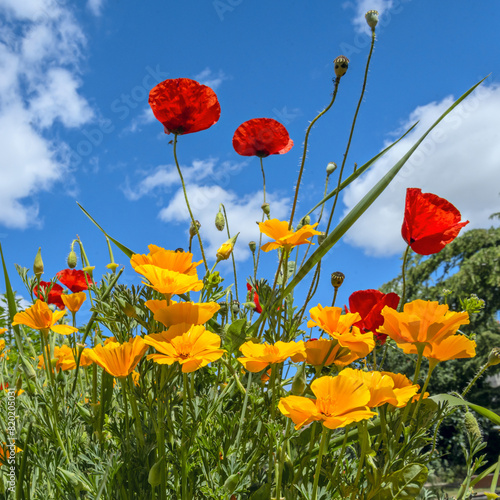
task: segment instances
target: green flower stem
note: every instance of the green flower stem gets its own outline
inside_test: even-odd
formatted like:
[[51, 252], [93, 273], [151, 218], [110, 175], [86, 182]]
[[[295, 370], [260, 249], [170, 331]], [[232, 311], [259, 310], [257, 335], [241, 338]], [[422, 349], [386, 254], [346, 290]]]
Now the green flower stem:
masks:
[[356, 476], [351, 497], [351, 500], [355, 500], [362, 497], [359, 495], [358, 486], [362, 471], [367, 449], [368, 438], [367, 425], [366, 420], [362, 420], [358, 425], [359, 436], [361, 441], [361, 448], [360, 455], [357, 467], [358, 467]]
[[208, 266], [206, 258], [204, 252], [204, 250], [200, 234], [191, 209], [188, 198], [185, 184], [179, 163], [177, 157], [177, 146], [178, 134], [174, 135], [173, 149], [173, 153], [175, 162], [182, 186], [186, 204], [190, 215], [191, 221], [198, 238], [203, 261], [205, 266], [206, 271], [208, 271]]
[[300, 169], [296, 185], [294, 198], [289, 224], [289, 231], [292, 226], [296, 208], [301, 180], [303, 173], [307, 151], [308, 141], [311, 130], [314, 125], [318, 119], [322, 116], [331, 108], [335, 101], [338, 90], [338, 87], [340, 82], [340, 78], [335, 78], [334, 89], [331, 101], [326, 108], [317, 115], [311, 122], [308, 127], [306, 131], [304, 142], [304, 146]]
[[186, 426], [187, 414], [188, 383], [187, 374], [183, 372], [183, 403], [182, 426], [182, 469], [182, 500], [188, 500], [187, 481], [187, 438], [187, 430]]
[[[234, 277], [235, 283], [234, 281], [235, 288], [234, 286], [235, 291], [236, 299], [239, 302], [238, 292], [237, 277], [236, 267], [234, 255], [234, 251], [232, 251], [231, 254], [232, 261], [233, 267]], [[222, 208], [223, 210], [225, 222], [228, 238], [229, 240], [231, 237], [229, 227], [229, 225], [227, 215], [224, 204], [221, 203]]]
[[[270, 382], [271, 398], [271, 424], [275, 424], [275, 417], [276, 389], [276, 378], [277, 366], [275, 363], [271, 365], [271, 378]], [[270, 485], [272, 481], [273, 459], [273, 442], [274, 442], [271, 429], [269, 431], [269, 452], [268, 475], [268, 482]]]
[[429, 367], [427, 376], [422, 389], [421, 388], [421, 393], [416, 406], [412, 414], [412, 419], [414, 418], [416, 419], [418, 415], [419, 408], [423, 399], [424, 399], [424, 395], [430, 381], [431, 376], [434, 369], [440, 361], [431, 358], [430, 360], [429, 358]]
[[464, 390], [461, 395], [463, 398], [468, 393], [475, 383], [483, 374], [490, 365], [487, 363], [482, 367], [480, 368], [474, 377], [467, 386]]
[[315, 473], [312, 493], [311, 500], [317, 500], [317, 493], [319, 481], [319, 478], [321, 474], [321, 466], [323, 454], [328, 432], [328, 428], [324, 426], [321, 435], [321, 440], [318, 454], [316, 470]]
[[282, 291], [280, 299], [280, 308], [278, 312], [277, 323], [277, 329], [276, 336], [277, 340], [283, 340], [280, 338], [281, 320], [281, 316], [283, 313], [286, 319], [285, 302], [285, 297], [284, 292], [286, 288], [286, 284], [288, 279], [288, 267], [289, 249], [284, 249], [283, 251], [284, 255], [282, 261], [282, 270], [283, 274], [282, 283]]
[[276, 463], [276, 467], [277, 471], [276, 470], [275, 474], [277, 478], [276, 491], [276, 499], [281, 499], [281, 487], [283, 472], [285, 456], [285, 447], [288, 440], [288, 436], [290, 428], [291, 420], [287, 419], [283, 441], [281, 445], [281, 450], [279, 458]]
[[[157, 461], [161, 461], [162, 464], [165, 463], [165, 415], [165, 406], [162, 391], [165, 382], [167, 365], [161, 365], [160, 368], [161, 375], [160, 376], [160, 383], [159, 388], [156, 393], [158, 404], [158, 412], [157, 425], [158, 429], [157, 438]], [[166, 500], [166, 474], [165, 467], [161, 466], [160, 469], [160, 500]]]
[[243, 404], [239, 424], [238, 431], [235, 443], [235, 450], [238, 450], [241, 437], [243, 430], [244, 422], [248, 401], [249, 392], [251, 387], [252, 379], [252, 373], [249, 371], [248, 376], [247, 386], [243, 402]]
[[135, 391], [132, 376], [131, 374], [127, 377], [128, 381], [128, 385], [129, 397], [133, 415], [134, 419], [136, 434], [138, 441], [141, 447], [144, 447], [145, 444], [144, 439], [140, 416], [137, 405], [137, 401], [135, 395]]
[[406, 268], [408, 253], [409, 255], [410, 246], [408, 245], [405, 251], [403, 260], [402, 269], [402, 292], [400, 301], [398, 309], [398, 313], [403, 311], [405, 297], [406, 289]]
[[345, 451], [349, 435], [349, 430], [351, 426], [350, 424], [345, 427], [344, 431], [345, 433], [341, 448], [340, 453], [336, 460], [336, 464], [330, 480], [328, 484], [328, 488], [332, 485], [337, 483], [337, 478]]

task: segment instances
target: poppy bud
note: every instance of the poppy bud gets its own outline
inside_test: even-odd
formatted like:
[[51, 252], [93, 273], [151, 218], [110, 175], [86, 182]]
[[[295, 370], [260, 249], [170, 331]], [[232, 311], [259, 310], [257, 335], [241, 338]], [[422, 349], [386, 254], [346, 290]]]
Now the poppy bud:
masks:
[[340, 77], [344, 76], [347, 71], [349, 62], [348, 58], [342, 55], [339, 55], [334, 61], [334, 68], [335, 74], [337, 78], [342, 78]]
[[300, 221], [297, 226], [297, 231], [300, 229], [305, 225], [309, 225], [311, 220], [309, 215], [305, 215]]
[[488, 357], [487, 365], [489, 366], [493, 366], [499, 364], [500, 364], [500, 348], [496, 347], [491, 350], [491, 351]]
[[233, 493], [237, 486], [239, 481], [238, 473], [234, 474], [233, 474], [227, 478], [224, 484], [224, 486], [225, 490], [229, 493]]
[[368, 25], [373, 31], [378, 23], [378, 18], [379, 14], [378, 11], [374, 10], [370, 10], [365, 14], [365, 18]]
[[218, 249], [216, 254], [217, 260], [218, 261], [223, 260], [227, 260], [230, 256], [232, 253], [234, 246], [235, 243], [239, 234], [239, 232], [237, 235], [233, 237], [228, 240]]
[[152, 486], [154, 487], [159, 485], [161, 481], [161, 468], [163, 460], [164, 459], [157, 460], [150, 470], [148, 476], [148, 483]]
[[196, 230], [195, 227], [192, 222], [189, 229], [189, 233], [190, 237], [194, 237], [197, 233], [197, 230], [199, 230], [201, 227], [201, 223], [197, 220], [193, 221], [196, 225], [197, 228]]
[[482, 439], [482, 434], [477, 420], [473, 414], [469, 411], [466, 411], [464, 419], [464, 425], [467, 432], [470, 436], [478, 439]]
[[296, 396], [302, 396], [305, 390], [307, 382], [306, 378], [305, 369], [305, 363], [302, 363], [298, 369], [293, 379], [291, 390], [291, 393]]
[[325, 232], [320, 232], [322, 233], [317, 236], [318, 240], [318, 244], [320, 245], [325, 241], [326, 237], [326, 236]]
[[331, 274], [331, 283], [334, 288], [337, 289], [343, 284], [345, 277], [345, 275], [341, 272], [338, 272], [338, 271]]
[[237, 300], [233, 300], [231, 307], [232, 311], [234, 314], [238, 314], [240, 310], [240, 305], [238, 301]]
[[270, 207], [269, 203], [263, 203], [261, 207], [263, 211], [266, 215], [269, 215], [270, 213]]
[[224, 231], [223, 230], [225, 226], [225, 221], [224, 216], [220, 210], [219, 211], [216, 216], [215, 220], [215, 224], [216, 228], [220, 231]]
[[223, 316], [224, 316], [227, 314], [228, 306], [226, 302], [220, 302], [217, 304], [221, 307], [220, 308], [218, 312]]
[[76, 253], [73, 249], [73, 247], [72, 246], [70, 252], [68, 255], [67, 260], [67, 264], [68, 268], [73, 269], [77, 266], [77, 257]]
[[250, 241], [248, 244], [249, 247], [252, 253], [255, 253], [256, 249], [256, 242], [254, 241]]
[[34, 261], [33, 270], [33, 271], [35, 275], [38, 279], [40, 278], [44, 271], [44, 266], [41, 254], [41, 248], [40, 246]]
[[328, 176], [329, 176], [336, 170], [337, 166], [335, 162], [329, 162], [326, 169], [327, 175]]

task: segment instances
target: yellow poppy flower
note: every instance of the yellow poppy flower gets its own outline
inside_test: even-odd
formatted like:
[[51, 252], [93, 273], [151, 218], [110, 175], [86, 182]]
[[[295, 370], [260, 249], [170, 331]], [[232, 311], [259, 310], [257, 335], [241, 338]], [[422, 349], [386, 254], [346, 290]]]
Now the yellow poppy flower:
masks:
[[203, 287], [203, 282], [199, 280], [196, 274], [192, 275], [184, 274], [170, 270], [164, 269], [150, 264], [147, 264], [136, 267], [136, 271], [144, 276], [151, 284], [149, 284], [143, 281], [144, 284], [164, 294], [178, 294], [185, 293], [189, 291], [200, 291]]
[[68, 325], [56, 325], [55, 323], [61, 319], [66, 314], [66, 310], [53, 312], [46, 303], [38, 299], [31, 307], [22, 312], [16, 314], [13, 319], [12, 325], [21, 324], [37, 330], [50, 330], [63, 335], [68, 335], [79, 330]]
[[73, 293], [68, 295], [64, 294], [61, 295], [61, 298], [64, 304], [70, 311], [74, 313], [78, 312], [86, 298], [86, 293], [82, 291], [81, 292]]
[[313, 229], [319, 224], [305, 225], [300, 229], [294, 232], [288, 229], [289, 222], [281, 221], [277, 219], [271, 219], [260, 223], [259, 224], [260, 231], [276, 241], [269, 242], [262, 246], [262, 250], [266, 252], [282, 247], [286, 249], [290, 249], [301, 244], [314, 244], [307, 239], [322, 232]]
[[131, 257], [131, 265], [138, 273], [137, 268], [146, 264], [150, 264], [162, 268], [184, 274], [195, 276], [197, 273], [196, 268], [202, 261], [196, 262], [192, 262], [193, 254], [188, 252], [177, 252], [164, 249], [155, 245], [149, 245], [149, 253], [145, 255], [135, 254]]
[[[423, 353], [423, 356], [430, 360], [434, 360], [434, 363], [462, 358], [473, 358], [476, 354], [476, 342], [467, 338], [466, 336], [457, 334], [446, 338], [439, 342], [433, 342], [425, 346]], [[406, 354], [414, 353], [418, 353], [416, 346], [413, 344], [397, 344]]]
[[104, 346], [100, 344], [88, 351], [88, 357], [105, 370], [111, 375], [118, 378], [128, 376], [135, 368], [147, 350], [149, 348], [141, 337], [137, 336], [122, 344], [115, 342], [111, 342]]
[[298, 396], [290, 396], [280, 399], [278, 407], [283, 414], [293, 420], [296, 430], [314, 421], [321, 421], [325, 427], [332, 429], [344, 427], [350, 423], [368, 419], [377, 414], [367, 407], [371, 397], [369, 389], [358, 380], [350, 377], [331, 377], [327, 376], [314, 380], [311, 385], [311, 389], [317, 399], [311, 399]]
[[[56, 371], [62, 370], [64, 371], [68, 370], [72, 370], [76, 368], [76, 363], [75, 359], [73, 355], [73, 350], [67, 345], [59, 346], [54, 347], [53, 357], [56, 361]], [[93, 362], [88, 356], [88, 352], [91, 349], [84, 349], [81, 355], [80, 360], [80, 366], [83, 367], [91, 365]], [[38, 357], [39, 359], [38, 368], [42, 369], [45, 367], [44, 358], [42, 354]]]
[[370, 408], [377, 407], [382, 405], [388, 403], [396, 407], [404, 407], [412, 397], [419, 391], [419, 385], [406, 385], [401, 377], [397, 378], [399, 387], [396, 387], [395, 379], [398, 375], [387, 372], [382, 372], [374, 371], [368, 372], [361, 370], [357, 370], [350, 368], [346, 368], [340, 372], [339, 376], [352, 378], [358, 380], [368, 387], [370, 394], [370, 400], [367, 404]]
[[226, 351], [220, 348], [221, 340], [220, 336], [208, 331], [201, 325], [192, 325], [188, 331], [169, 340], [163, 337], [162, 334], [154, 334], [145, 336], [144, 341], [147, 345], [153, 346], [159, 353], [147, 355], [147, 359], [151, 359], [158, 364], [164, 364], [171, 365], [176, 362], [182, 365], [182, 369], [183, 373], [189, 373], [197, 370], [220, 358]]
[[[305, 342], [305, 352], [297, 354], [291, 357], [293, 362], [301, 362], [306, 361], [306, 363], [315, 366], [328, 366], [334, 363], [339, 366], [345, 366], [357, 360], [366, 356], [365, 351], [358, 349], [359, 353], [352, 351], [346, 347], [341, 346], [336, 339], [331, 340], [327, 339], [315, 339]], [[325, 362], [325, 359], [333, 344], [333, 347]], [[355, 347], [361, 347], [363, 343], [359, 343]], [[370, 350], [374, 349], [371, 345]], [[373, 338], [372, 343], [374, 344]]]
[[216, 253], [216, 257], [218, 261], [223, 260], [227, 260], [230, 256], [233, 250], [234, 246], [230, 243], [226, 242], [220, 246]]
[[5, 328], [0, 328], [0, 335], [6, 332], [8, 330]]
[[184, 302], [179, 303], [171, 302], [168, 306], [166, 301], [154, 300], [149, 300], [144, 303], [154, 313], [154, 319], [160, 322], [168, 328], [173, 325], [181, 323], [185, 323], [191, 325], [197, 325], [206, 323], [221, 307], [215, 302], [202, 303]]
[[0, 339], [0, 358], [2, 358], [6, 355], [3, 352], [5, 348], [6, 343], [4, 339]]
[[386, 334], [399, 344], [404, 344], [427, 345], [435, 343], [440, 343], [442, 340], [455, 334], [460, 326], [464, 324], [469, 324], [469, 317], [467, 312], [450, 312], [447, 305], [441, 305], [437, 302], [426, 301], [422, 300], [416, 300], [404, 305], [404, 312], [399, 312], [386, 306], [382, 311], [384, 318], [384, 325], [378, 329], [378, 332]]
[[272, 345], [267, 343], [261, 344], [256, 344], [249, 340], [240, 346], [240, 350], [245, 357], [237, 358], [248, 371], [256, 373], [264, 369], [271, 364], [283, 363], [287, 358], [304, 352], [304, 341], [294, 342], [285, 342], [279, 341]]

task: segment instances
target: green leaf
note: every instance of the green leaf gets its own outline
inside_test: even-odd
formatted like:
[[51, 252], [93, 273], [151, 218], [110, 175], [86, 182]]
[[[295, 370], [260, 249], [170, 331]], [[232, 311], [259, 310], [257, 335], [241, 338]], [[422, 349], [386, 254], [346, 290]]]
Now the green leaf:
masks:
[[249, 497], [250, 499], [251, 500], [267, 500], [272, 497], [271, 496], [271, 484], [267, 483], [263, 485]]
[[226, 344], [230, 348], [231, 352], [237, 352], [240, 346], [245, 342], [246, 338], [246, 324], [247, 322], [245, 318], [236, 320], [228, 327], [227, 332], [225, 336]]
[[106, 232], [93, 218], [78, 202], [76, 202], [79, 207], [85, 214], [103, 233], [110, 240], [129, 258], [131, 258], [134, 253], [137, 253], [131, 250], [127, 247], [119, 242], [108, 234]]
[[397, 500], [409, 499], [414, 500], [418, 495], [428, 476], [428, 468], [421, 464], [407, 464], [404, 468], [393, 473], [384, 479], [384, 485], [380, 490], [373, 498], [373, 500], [388, 500], [399, 499]]
[[470, 403], [458, 397], [446, 394], [440, 394], [429, 398], [438, 403], [443, 402], [447, 402], [451, 407], [460, 406], [467, 406], [483, 416], [487, 418], [497, 425], [500, 425], [500, 416], [494, 412], [488, 409], [478, 405]]

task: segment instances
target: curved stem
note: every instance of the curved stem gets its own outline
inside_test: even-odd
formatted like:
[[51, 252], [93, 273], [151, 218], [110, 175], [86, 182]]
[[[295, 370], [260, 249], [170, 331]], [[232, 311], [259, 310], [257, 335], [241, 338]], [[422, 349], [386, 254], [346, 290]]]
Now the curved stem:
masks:
[[175, 162], [182, 186], [186, 204], [190, 215], [191, 221], [198, 238], [203, 261], [205, 266], [206, 271], [208, 271], [208, 266], [204, 252], [203, 246], [200, 234], [191, 209], [188, 198], [185, 184], [181, 170], [179, 164], [177, 157], [177, 144], [178, 134], [174, 135], [173, 149], [173, 153]]
[[260, 161], [261, 168], [263, 180], [263, 202], [265, 205], [266, 201], [266, 184], [265, 173], [264, 168], [263, 161], [262, 157], [259, 157]]
[[[235, 291], [236, 299], [239, 303], [238, 292], [237, 275], [234, 255], [234, 251], [232, 251], [231, 254], [234, 275], [235, 285]], [[224, 215], [228, 238], [230, 239], [231, 237], [230, 233], [228, 220], [227, 215], [224, 204], [221, 203]]]
[[403, 311], [405, 297], [406, 289], [406, 280], [405, 278], [406, 274], [406, 270], [407, 258], [409, 253], [410, 245], [408, 245], [405, 251], [403, 260], [402, 269], [402, 293], [398, 309], [398, 313]]

